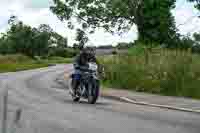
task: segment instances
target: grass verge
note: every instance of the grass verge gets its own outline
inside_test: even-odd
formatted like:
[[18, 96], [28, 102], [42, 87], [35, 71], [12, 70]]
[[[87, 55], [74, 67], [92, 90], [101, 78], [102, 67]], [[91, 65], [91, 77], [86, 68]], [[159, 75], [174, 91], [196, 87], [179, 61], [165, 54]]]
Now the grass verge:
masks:
[[135, 54], [134, 50], [127, 55], [121, 55], [111, 56], [108, 58], [101, 58], [101, 60], [105, 66], [106, 77], [104, 81], [104, 85], [114, 88], [121, 88], [129, 90], [132, 90], [140, 92], [146, 92], [156, 94], [172, 96], [178, 96], [195, 98], [200, 99], [200, 60], [199, 62], [200, 55], [191, 54], [191, 51], [173, 51], [165, 49], [158, 49], [154, 51], [149, 51], [145, 49], [140, 49], [140, 53]]
[[7, 55], [5, 56], [0, 56], [0, 73], [9, 72], [13, 72], [25, 70], [34, 69], [39, 68], [46, 67], [57, 64], [71, 63], [72, 61], [72, 59], [68, 58], [54, 57], [50, 57], [52, 58], [46, 59], [34, 60], [30, 58], [23, 55]]
[[0, 73], [7, 72], [13, 72], [25, 70], [34, 69], [39, 68], [46, 67], [49, 65], [47, 64], [30, 63], [7, 63], [5, 64], [0, 64]]

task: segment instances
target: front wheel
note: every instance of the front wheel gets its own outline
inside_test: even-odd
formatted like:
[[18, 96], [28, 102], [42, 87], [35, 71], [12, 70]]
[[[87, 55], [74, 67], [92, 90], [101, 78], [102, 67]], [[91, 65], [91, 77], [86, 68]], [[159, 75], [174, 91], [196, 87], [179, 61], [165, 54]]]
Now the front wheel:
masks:
[[79, 102], [80, 101], [80, 97], [77, 97], [73, 89], [74, 87], [73, 88], [74, 83], [73, 85], [73, 80], [71, 78], [68, 84], [69, 84], [69, 91], [71, 95], [73, 101], [75, 102]]
[[98, 98], [99, 94], [99, 90], [100, 86], [98, 81], [94, 80], [92, 82], [88, 84], [88, 103], [91, 104], [95, 104]]
[[80, 97], [72, 96], [72, 100], [75, 102], [79, 102], [80, 101]]

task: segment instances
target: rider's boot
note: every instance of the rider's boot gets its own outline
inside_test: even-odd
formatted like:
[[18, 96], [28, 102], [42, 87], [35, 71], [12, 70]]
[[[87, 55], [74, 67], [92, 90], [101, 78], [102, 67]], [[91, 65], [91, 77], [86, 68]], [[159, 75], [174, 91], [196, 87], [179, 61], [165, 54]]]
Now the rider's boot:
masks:
[[78, 97], [77, 91], [78, 87], [78, 82], [76, 80], [72, 80], [72, 95]]

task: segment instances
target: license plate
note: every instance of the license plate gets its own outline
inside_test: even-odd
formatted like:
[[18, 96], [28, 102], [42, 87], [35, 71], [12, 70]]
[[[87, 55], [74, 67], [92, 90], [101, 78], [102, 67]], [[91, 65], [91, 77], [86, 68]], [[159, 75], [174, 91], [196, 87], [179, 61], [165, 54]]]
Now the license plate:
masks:
[[97, 71], [98, 68], [97, 64], [93, 63], [89, 63], [89, 69], [93, 71]]

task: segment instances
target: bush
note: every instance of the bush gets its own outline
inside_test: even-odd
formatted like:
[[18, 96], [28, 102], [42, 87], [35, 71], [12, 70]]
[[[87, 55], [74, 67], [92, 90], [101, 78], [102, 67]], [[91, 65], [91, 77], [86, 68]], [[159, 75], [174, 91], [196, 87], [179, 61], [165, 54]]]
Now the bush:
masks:
[[66, 49], [60, 48], [56, 48], [52, 50], [51, 49], [50, 56], [55, 56], [59, 57], [57, 56], [67, 58], [71, 58], [77, 55], [78, 51], [73, 49]]
[[133, 56], [144, 55], [145, 49], [145, 47], [139, 44], [139, 45], [131, 47], [128, 51], [128, 54]]
[[70, 63], [74, 60], [70, 58], [58, 57], [54, 56], [56, 57], [49, 57], [47, 61], [50, 63], [55, 63], [56, 64], [63, 63], [67, 64], [65, 63]]
[[192, 51], [193, 53], [197, 53], [200, 54], [200, 45], [196, 45], [192, 47]]
[[113, 55], [117, 55], [119, 53], [115, 50], [113, 50], [112, 53]]
[[1, 64], [6, 63], [17, 63], [31, 61], [33, 60], [29, 57], [21, 54], [13, 54], [11, 55], [0, 55], [0, 60]]

